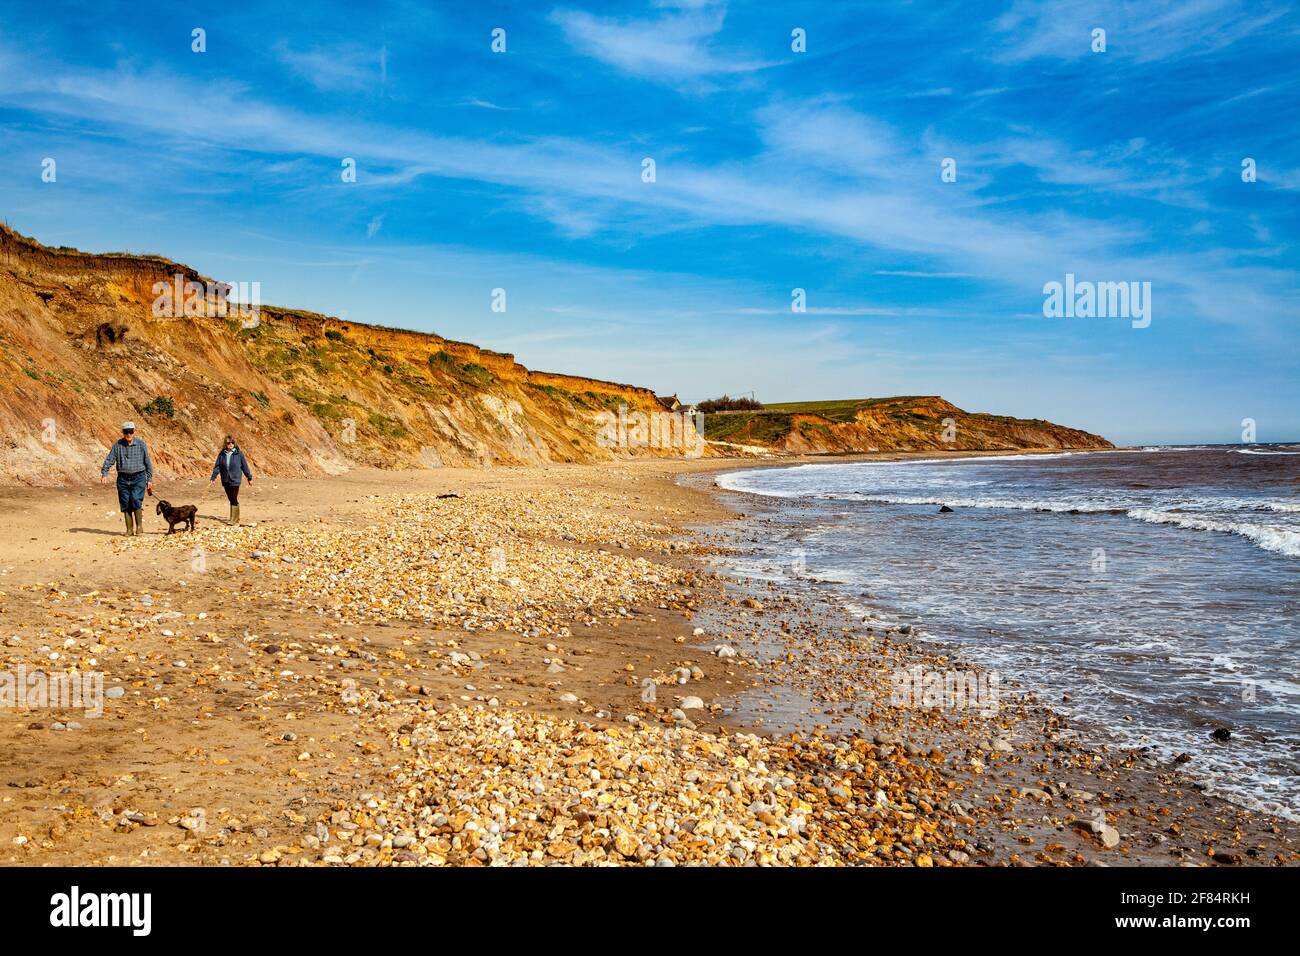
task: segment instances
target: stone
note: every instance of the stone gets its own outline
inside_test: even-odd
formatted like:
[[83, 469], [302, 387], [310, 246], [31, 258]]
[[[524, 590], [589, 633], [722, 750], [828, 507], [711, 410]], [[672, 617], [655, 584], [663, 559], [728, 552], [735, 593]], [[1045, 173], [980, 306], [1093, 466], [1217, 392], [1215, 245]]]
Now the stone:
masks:
[[625, 858], [634, 858], [640, 846], [640, 842], [628, 832], [620, 828], [613, 835], [612, 844], [615, 851]]

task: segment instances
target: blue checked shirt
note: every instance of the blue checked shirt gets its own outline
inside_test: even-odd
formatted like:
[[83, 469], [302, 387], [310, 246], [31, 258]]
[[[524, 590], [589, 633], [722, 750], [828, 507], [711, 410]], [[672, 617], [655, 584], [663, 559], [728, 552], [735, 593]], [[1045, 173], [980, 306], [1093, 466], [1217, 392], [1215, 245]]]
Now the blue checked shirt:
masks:
[[148, 482], [152, 483], [153, 473], [153, 463], [146, 443], [138, 437], [129, 445], [121, 438], [112, 445], [101, 469], [101, 477], [106, 476], [112, 466], [116, 465], [119, 475], [134, 475], [144, 471]]

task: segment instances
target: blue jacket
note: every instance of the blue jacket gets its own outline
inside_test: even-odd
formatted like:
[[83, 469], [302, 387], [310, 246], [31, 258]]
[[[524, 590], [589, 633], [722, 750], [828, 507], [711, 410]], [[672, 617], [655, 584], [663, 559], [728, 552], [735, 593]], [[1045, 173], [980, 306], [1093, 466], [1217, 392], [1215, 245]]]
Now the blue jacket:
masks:
[[241, 450], [236, 446], [230, 453], [229, 463], [226, 459], [226, 452], [223, 448], [218, 454], [211, 476], [212, 480], [220, 476], [223, 484], [238, 486], [241, 482], [243, 476], [247, 476], [251, 481], [252, 475], [246, 460]]

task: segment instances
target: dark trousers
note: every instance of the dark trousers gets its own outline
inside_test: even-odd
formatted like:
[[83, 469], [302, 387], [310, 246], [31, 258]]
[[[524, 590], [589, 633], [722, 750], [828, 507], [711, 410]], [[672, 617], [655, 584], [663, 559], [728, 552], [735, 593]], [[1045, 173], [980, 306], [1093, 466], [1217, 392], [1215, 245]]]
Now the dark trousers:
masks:
[[117, 474], [116, 484], [121, 512], [127, 513], [142, 509], [147, 485], [146, 474], [143, 470], [133, 474]]
[[230, 505], [234, 506], [238, 506], [238, 497], [240, 485], [223, 482], [222, 485], [228, 499]]

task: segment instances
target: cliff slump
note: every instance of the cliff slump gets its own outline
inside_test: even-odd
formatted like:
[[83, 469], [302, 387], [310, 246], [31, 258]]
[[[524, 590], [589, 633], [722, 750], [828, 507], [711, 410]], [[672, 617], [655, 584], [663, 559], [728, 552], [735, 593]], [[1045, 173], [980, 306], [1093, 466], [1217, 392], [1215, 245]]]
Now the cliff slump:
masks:
[[152, 255], [98, 255], [48, 247], [0, 226], [0, 482], [85, 480], [94, 476], [123, 419], [134, 419], [150, 445], [160, 477], [206, 475], [223, 434], [237, 435], [258, 472], [298, 477], [341, 472], [358, 463], [388, 468], [596, 461], [632, 454], [680, 454], [676, 450], [601, 448], [598, 414], [625, 405], [629, 411], [663, 412], [650, 389], [526, 369], [511, 356], [433, 335], [361, 324], [297, 310], [262, 305], [256, 324], [237, 315], [186, 315], [180, 301], [168, 316], [154, 316], [155, 283], [180, 281], [219, 286], [189, 267]]
[[1099, 435], [1045, 421], [967, 412], [936, 395], [824, 402], [793, 403], [764, 406], [762, 410], [727, 412], [706, 416], [704, 433], [707, 440], [767, 448], [781, 454], [839, 454], [879, 451], [1055, 449], [1097, 449], [1114, 447]]

